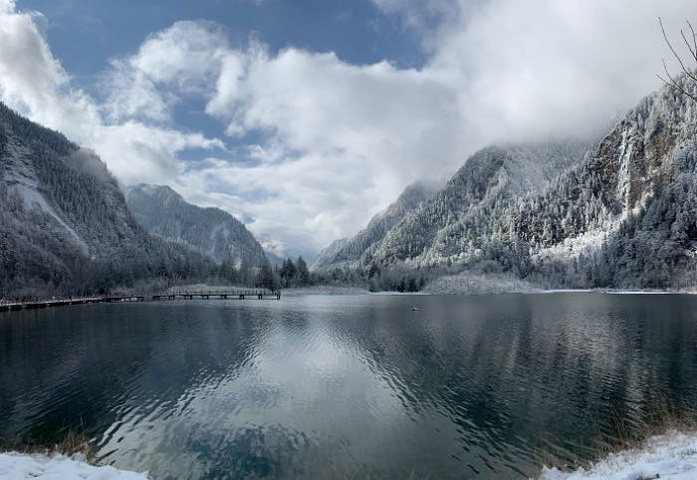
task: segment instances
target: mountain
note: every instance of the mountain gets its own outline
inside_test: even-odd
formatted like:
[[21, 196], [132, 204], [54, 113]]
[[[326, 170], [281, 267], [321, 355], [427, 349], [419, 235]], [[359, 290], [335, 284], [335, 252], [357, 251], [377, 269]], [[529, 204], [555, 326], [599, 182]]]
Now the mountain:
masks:
[[284, 258], [278, 255], [272, 251], [268, 249], [264, 249], [264, 252], [269, 261], [272, 268], [281, 267], [282, 263], [283, 265]]
[[217, 263], [230, 262], [238, 266], [244, 260], [253, 266], [263, 266], [267, 260], [263, 248], [241, 222], [228, 213], [216, 208], [202, 208], [188, 203], [170, 187], [141, 184], [126, 189], [126, 197], [128, 205], [138, 222], [146, 231], [166, 239], [185, 244], [210, 257]]
[[154, 276], [183, 275], [190, 269], [196, 270], [207, 267], [205, 260], [188, 251], [153, 238], [140, 227], [128, 209], [122, 192], [102, 161], [93, 153], [69, 141], [62, 135], [33, 123], [0, 103], [0, 297], [8, 295], [35, 295], [104, 291], [114, 286], [132, 284], [135, 280]]
[[[419, 284], [423, 279], [404, 272], [443, 271], [506, 272], [547, 287], [593, 287], [640, 288], [694, 287], [697, 281], [697, 105], [689, 98], [667, 86], [644, 99], [623, 117], [597, 142], [553, 142], [544, 144], [492, 146], [475, 153], [440, 191], [403, 216], [379, 241], [360, 253], [357, 266], [369, 278], [392, 271], [392, 282]], [[682, 78], [683, 88], [694, 91], [697, 86]], [[347, 247], [345, 240], [333, 254]]]
[[342, 251], [350, 242], [352, 238], [345, 237], [336, 240], [320, 251], [310, 268], [314, 271], [338, 266], [337, 263], [341, 262], [342, 255]]
[[407, 187], [397, 200], [386, 209], [373, 217], [365, 228], [349, 239], [341, 239], [334, 242], [319, 254], [312, 266], [312, 270], [320, 270], [341, 267], [353, 268], [357, 266], [361, 258], [366, 255], [383, 240], [386, 234], [407, 215], [433, 195], [437, 189], [433, 186], [422, 182], [417, 182]]
[[421, 266], [435, 266], [461, 260], [463, 256], [478, 248], [476, 244], [478, 237], [504, 216], [514, 201], [523, 194], [541, 190], [557, 175], [582, 159], [591, 145], [587, 143], [574, 141], [519, 145], [494, 146], [483, 149], [471, 156], [443, 189], [404, 218], [387, 234], [371, 258], [378, 264], [385, 266], [401, 261]]
[[510, 206], [514, 200], [527, 192], [540, 190], [562, 171], [579, 162], [590, 145], [583, 142], [559, 142], [533, 145], [512, 145], [488, 147], [472, 155], [440, 191], [417, 183], [407, 188], [387, 210], [373, 218], [367, 227], [353, 238], [336, 241], [321, 253], [313, 267], [317, 270], [341, 267], [365, 267], [371, 264], [387, 267], [405, 261], [413, 266], [433, 266], [452, 262], [463, 250], [457, 242], [463, 238], [463, 231], [468, 224], [493, 222], [502, 209]]
[[[669, 87], [665, 87], [645, 98], [620, 121], [602, 141], [593, 155], [576, 168], [562, 176], [543, 193], [529, 197], [512, 212], [515, 223], [515, 236], [530, 246], [530, 262], [540, 277], [561, 277], [571, 285], [643, 288], [681, 287], [694, 286], [697, 280], [695, 272], [697, 248], [697, 106], [693, 100]], [[683, 77], [683, 88], [694, 92], [697, 86]]]

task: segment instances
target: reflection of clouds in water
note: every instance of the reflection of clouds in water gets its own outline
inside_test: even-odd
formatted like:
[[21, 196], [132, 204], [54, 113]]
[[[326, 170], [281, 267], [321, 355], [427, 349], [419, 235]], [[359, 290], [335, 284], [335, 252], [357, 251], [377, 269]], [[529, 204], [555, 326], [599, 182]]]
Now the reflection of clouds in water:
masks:
[[[83, 414], [97, 437], [100, 458], [119, 467], [150, 471], [157, 477], [211, 478], [224, 471], [256, 476], [314, 477], [430, 475], [445, 478], [479, 474], [484, 478], [518, 478], [537, 469], [540, 455], [572, 461], [577, 452], [592, 457], [597, 436], [610, 435], [618, 419], [629, 422], [632, 432], [641, 432], [647, 416], [667, 397], [682, 407], [696, 402], [697, 357], [693, 299], [568, 295], [453, 297], [296, 297], [277, 302], [182, 302], [89, 307], [53, 312], [48, 322], [33, 323], [25, 313], [20, 337], [0, 321], [2, 338], [36, 338], [43, 351], [27, 360], [27, 340], [17, 341], [0, 372], [0, 388], [12, 406], [0, 409], [0, 418], [16, 430], [45, 426], [44, 416], [69, 420]], [[47, 388], [36, 399], [30, 396], [38, 377]], [[17, 411], [25, 407], [37, 420], [19, 418]], [[60, 367], [50, 368], [50, 357], [67, 359]]]

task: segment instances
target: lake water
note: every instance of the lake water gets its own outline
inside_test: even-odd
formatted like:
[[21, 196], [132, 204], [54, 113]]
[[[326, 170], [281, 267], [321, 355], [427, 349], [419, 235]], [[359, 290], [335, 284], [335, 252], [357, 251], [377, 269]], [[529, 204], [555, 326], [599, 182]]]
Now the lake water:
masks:
[[0, 442], [7, 446], [56, 440], [70, 427], [94, 438], [98, 462], [132, 470], [149, 470], [156, 479], [281, 478], [521, 478], [538, 473], [541, 463], [573, 464], [596, 456], [608, 442], [641, 437], [667, 415], [686, 418], [697, 403], [697, 296], [649, 295], [567, 294], [454, 297], [406, 296], [297, 296], [275, 301], [175, 301], [158, 303], [102, 304], [0, 314]]

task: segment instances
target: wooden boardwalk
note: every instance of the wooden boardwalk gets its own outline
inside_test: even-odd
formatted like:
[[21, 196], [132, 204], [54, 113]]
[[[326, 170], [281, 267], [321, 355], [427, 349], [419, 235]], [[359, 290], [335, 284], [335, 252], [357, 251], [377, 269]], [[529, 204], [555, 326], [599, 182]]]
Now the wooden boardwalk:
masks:
[[186, 291], [180, 291], [155, 295], [151, 296], [153, 300], [192, 299], [238, 299], [242, 300], [249, 299], [281, 299], [281, 294], [280, 290], [274, 291], [267, 289], [234, 289], [230, 290]]
[[198, 299], [205, 300], [215, 299], [228, 300], [234, 299], [239, 300], [253, 299], [264, 300], [281, 300], [281, 290], [257, 289], [230, 289], [232, 290], [181, 291], [143, 295], [110, 295], [62, 299], [0, 302], [0, 311], [10, 311], [28, 309], [36, 309], [52, 307], [94, 303], [128, 302], [153, 300], [154, 301], [173, 300], [177, 299], [190, 300]]

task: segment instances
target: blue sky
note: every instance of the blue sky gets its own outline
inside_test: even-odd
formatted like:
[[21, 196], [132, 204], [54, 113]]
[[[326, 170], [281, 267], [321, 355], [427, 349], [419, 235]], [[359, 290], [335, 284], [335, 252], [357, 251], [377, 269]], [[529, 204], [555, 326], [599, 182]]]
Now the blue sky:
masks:
[[180, 20], [204, 19], [217, 22], [223, 26], [233, 42], [243, 43], [252, 34], [258, 34], [273, 50], [292, 46], [314, 51], [335, 51], [340, 58], [350, 63], [369, 64], [387, 58], [401, 66], [409, 67], [422, 65], [425, 59], [418, 35], [392, 15], [386, 14], [369, 0], [264, 0], [221, 0], [150, 2], [127, 0], [112, 2], [104, 0], [19, 0], [18, 7], [42, 12], [47, 19], [48, 37], [54, 54], [62, 60], [66, 69], [77, 76], [89, 76], [99, 73], [107, 59], [136, 49], [149, 33], [161, 30]]
[[[397, 18], [384, 12], [369, 0], [238, 0], [223, 0], [146, 2], [131, 0], [115, 2], [103, 0], [18, 0], [18, 8], [42, 12], [46, 36], [53, 52], [78, 85], [98, 97], [105, 92], [95, 87], [99, 76], [107, 66], [110, 59], [135, 51], [149, 34], [168, 28], [177, 21], [202, 20], [215, 22], [222, 27], [233, 45], [243, 45], [254, 35], [268, 45], [272, 52], [291, 47], [317, 52], [335, 52], [338, 57], [351, 64], [371, 64], [387, 59], [401, 68], [421, 67], [427, 58], [419, 35]], [[226, 127], [220, 122], [200, 114], [203, 102], [186, 102], [176, 108], [174, 121], [213, 136], [221, 136]], [[183, 152], [183, 158], [196, 158], [201, 152]]]
[[690, 0], [433, 0], [284, 1], [280, 0], [123, 1], [89, 0], [0, 0], [0, 100], [35, 120], [96, 151], [123, 185], [144, 182], [170, 185], [192, 203], [223, 208], [244, 220], [251, 231], [275, 253], [311, 256], [334, 239], [354, 234], [414, 180], [444, 181], [477, 149], [495, 142], [538, 141], [553, 137], [581, 137], [597, 134], [618, 114], [660, 85], [655, 76], [666, 53], [655, 18], [660, 14], [672, 32], [687, 18], [697, 19], [697, 2]]

